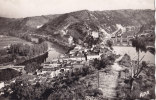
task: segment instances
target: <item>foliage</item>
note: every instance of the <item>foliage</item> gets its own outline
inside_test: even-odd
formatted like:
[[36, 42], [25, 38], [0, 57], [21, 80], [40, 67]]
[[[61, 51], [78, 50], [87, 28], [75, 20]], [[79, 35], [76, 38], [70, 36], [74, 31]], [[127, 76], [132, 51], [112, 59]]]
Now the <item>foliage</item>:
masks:
[[82, 81], [81, 77], [85, 77], [86, 75], [91, 74], [92, 71], [91, 71], [90, 67], [85, 66], [81, 69], [73, 69], [73, 71], [64, 72], [64, 71], [59, 75], [56, 77], [50, 82], [40, 83], [36, 82], [36, 85], [30, 85], [26, 78], [26, 80], [22, 78], [18, 80], [13, 84], [11, 86], [12, 91], [13, 89], [13, 93], [10, 95], [11, 99], [22, 100], [71, 100], [76, 99], [76, 100], [80, 99], [81, 100], [85, 99], [85, 96], [89, 96], [89, 93], [86, 94], [86, 91], [89, 91], [93, 93], [95, 97], [98, 95], [102, 95], [102, 93], [97, 89], [93, 89], [87, 85], [84, 79]]
[[39, 64], [40, 63], [34, 62], [26, 64], [25, 68], [23, 69], [27, 70], [25, 71], [29, 73], [34, 72], [38, 69], [42, 68], [41, 67]]
[[7, 49], [0, 49], [0, 54], [1, 58], [3, 55], [7, 55]]
[[101, 59], [100, 60], [98, 59], [94, 59], [93, 64], [94, 68], [98, 69], [99, 70], [102, 68], [104, 68], [109, 65], [112, 65], [117, 57], [117, 55], [112, 53], [111, 51], [107, 50], [101, 55]]
[[132, 38], [132, 46], [135, 47], [137, 52], [142, 51], [146, 52], [146, 47], [147, 43], [145, 39], [146, 38], [136, 36], [133, 40]]
[[85, 40], [84, 42], [87, 43], [89, 48], [91, 48], [94, 42], [94, 40], [93, 36], [89, 35], [88, 35]]
[[21, 38], [27, 41], [31, 41], [31, 36], [27, 34], [22, 34], [24, 35], [20, 36]]
[[131, 67], [131, 59], [129, 55], [127, 54], [125, 54], [118, 63], [121, 65], [125, 66], [126, 67]]
[[39, 84], [37, 82], [37, 84], [32, 86], [29, 82], [21, 80], [17, 80], [16, 82], [11, 85], [11, 90], [12, 88], [13, 92], [10, 96], [10, 99], [13, 100], [11, 99], [20, 100], [39, 100], [40, 99], [40, 95], [44, 92], [45, 89]]
[[111, 40], [107, 40], [106, 43], [106, 47], [107, 45], [110, 49], [114, 49], [112, 48], [113, 42]]
[[9, 53], [18, 55], [23, 56], [34, 56], [45, 52], [46, 50], [47, 52], [48, 47], [46, 42], [44, 42], [40, 44], [35, 44], [32, 46], [25, 44], [20, 44], [22, 43], [11, 45], [10, 48]]
[[101, 90], [97, 89], [90, 89], [92, 90], [87, 90], [86, 92], [88, 96], [92, 96], [97, 97], [99, 95], [103, 95], [103, 92]]
[[21, 44], [23, 43], [17, 43], [19, 44], [14, 44], [10, 46], [9, 53], [12, 54], [16, 54], [22, 56], [27, 56], [28, 53], [30, 49], [30, 46], [26, 44], [26, 45]]
[[6, 69], [1, 69], [0, 74], [0, 81], [5, 81], [10, 80], [15, 77], [19, 76], [21, 74], [19, 72], [13, 69], [8, 69], [10, 68]]
[[1, 56], [0, 59], [0, 64], [3, 64], [11, 62], [14, 60], [14, 56], [12, 55], [4, 55], [6, 56]]
[[[135, 72], [132, 77], [131, 74], [132, 74], [130, 70], [130, 68], [128, 74], [129, 72], [130, 77], [127, 78], [129, 79], [125, 79], [121, 80], [120, 78], [120, 82], [117, 83], [119, 83], [117, 88], [118, 90], [118, 92], [117, 93], [119, 98], [132, 99], [147, 99], [147, 100], [155, 98], [154, 89], [155, 89], [154, 84], [155, 84], [154, 71], [155, 73], [154, 68], [154, 66], [149, 66], [146, 62], [142, 62], [139, 66], [139, 69], [137, 65], [133, 66]], [[146, 95], [142, 95], [143, 93], [144, 93], [147, 92], [147, 94]], [[142, 96], [141, 98], [141, 94]]]
[[155, 48], [153, 47], [148, 47], [147, 49], [150, 53], [154, 55], [155, 53]]
[[27, 60], [17, 63], [15, 64], [18, 65], [26, 65], [30, 63], [35, 62], [37, 63], [37, 65], [42, 63], [45, 62], [45, 61], [48, 56], [48, 52], [47, 52], [43, 54], [33, 58], [31, 58]]
[[[1, 57], [0, 58], [0, 64], [11, 63], [9, 62], [14, 63], [16, 63], [14, 64], [20, 63], [24, 61], [32, 58], [36, 56], [38, 56], [46, 52], [47, 52], [48, 48], [48, 46], [46, 42], [42, 42], [41, 44], [37, 44], [31, 45], [20, 43], [15, 44], [11, 44], [10, 48], [8, 50], [6, 49], [1, 49], [0, 52]], [[13, 62], [14, 61], [16, 62]]]
[[[16, 44], [12, 44], [10, 47], [9, 52], [8, 50], [8, 55], [4, 55], [7, 56], [2, 58], [0, 60], [1, 63], [3, 61], [7, 63], [11, 61], [17, 60], [16, 61], [15, 63], [20, 63], [26, 60], [39, 55], [44, 53], [48, 50], [48, 46], [46, 42], [43, 42], [40, 44], [29, 45], [20, 43]], [[5, 59], [6, 58], [8, 59]]]
[[[140, 73], [144, 70], [145, 67], [146, 69], [147, 63], [146, 62], [142, 62], [142, 65], [140, 65], [140, 63], [142, 59], [140, 60], [139, 52], [141, 51], [142, 53], [142, 51], [146, 52], [147, 51], [146, 46], [147, 46], [147, 42], [144, 37], [140, 37], [136, 36], [132, 41], [132, 46], [136, 48], [136, 52], [138, 52], [137, 66], [132, 64], [131, 65], [132, 70], [135, 66], [136, 70], [133, 74], [133, 70], [132, 73], [132, 75], [130, 79], [130, 83], [129, 81], [130, 85], [130, 91], [133, 90], [133, 84], [136, 79]], [[141, 34], [143, 30], [143, 25], [140, 29], [140, 31], [138, 33], [140, 32]]]
[[45, 39], [41, 37], [39, 37], [39, 44], [45, 41]]

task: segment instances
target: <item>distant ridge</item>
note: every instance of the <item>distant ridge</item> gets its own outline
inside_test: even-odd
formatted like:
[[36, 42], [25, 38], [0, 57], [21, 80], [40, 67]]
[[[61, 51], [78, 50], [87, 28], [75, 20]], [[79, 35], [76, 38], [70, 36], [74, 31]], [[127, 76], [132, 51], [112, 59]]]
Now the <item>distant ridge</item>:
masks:
[[144, 10], [122, 9], [123, 10], [114, 10], [96, 11], [82, 10], [63, 14], [55, 15], [50, 15], [21, 18], [16, 18], [18, 19], [12, 18], [8, 18], [0, 17], [0, 34], [10, 35], [17, 36], [20, 34], [36, 34], [51, 35], [51, 37], [59, 41], [65, 42], [69, 42], [68, 41], [69, 36], [72, 36], [76, 42], [79, 40], [84, 40], [84, 39], [88, 34], [88, 30], [99, 32], [103, 32], [104, 31], [109, 34], [111, 34], [117, 30], [118, 26], [126, 28], [127, 27], [136, 27], [147, 26], [149, 27], [144, 27], [145, 29], [155, 25], [155, 21], [154, 16], [155, 11], [153, 10], [148, 9]]

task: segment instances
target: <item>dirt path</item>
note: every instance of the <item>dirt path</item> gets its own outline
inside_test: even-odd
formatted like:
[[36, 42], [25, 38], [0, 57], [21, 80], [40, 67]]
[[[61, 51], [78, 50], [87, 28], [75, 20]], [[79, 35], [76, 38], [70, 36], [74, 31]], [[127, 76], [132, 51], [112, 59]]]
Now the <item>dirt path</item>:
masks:
[[[122, 67], [119, 66], [118, 63], [115, 62], [114, 65], [112, 65], [108, 73], [104, 72], [105, 71], [101, 71], [99, 72], [100, 82], [100, 88], [103, 92], [103, 97], [106, 98], [115, 98], [116, 96], [116, 89], [118, 82], [117, 84], [118, 80], [118, 75], [120, 70], [122, 70]], [[118, 58], [117, 60], [119, 60]]]
[[115, 88], [117, 87], [117, 83], [118, 73], [117, 72], [113, 72], [113, 74], [108, 74], [101, 72], [100, 73], [100, 89], [101, 89], [103, 93], [103, 97], [106, 98], [113, 98], [117, 95], [116, 94]]

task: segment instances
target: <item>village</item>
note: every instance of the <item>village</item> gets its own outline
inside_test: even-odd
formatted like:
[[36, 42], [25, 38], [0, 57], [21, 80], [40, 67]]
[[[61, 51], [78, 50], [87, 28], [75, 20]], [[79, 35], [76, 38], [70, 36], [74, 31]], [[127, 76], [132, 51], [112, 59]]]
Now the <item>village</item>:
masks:
[[[112, 34], [109, 38], [105, 38], [105, 39], [106, 40], [99, 44], [93, 45], [87, 49], [86, 46], [88, 47], [88, 44], [84, 43], [84, 45], [76, 45], [73, 42], [73, 38], [71, 37], [69, 37], [68, 42], [69, 40], [69, 45], [75, 45], [75, 47], [67, 53], [66, 54], [62, 54], [57, 58], [52, 59], [49, 61], [47, 62], [46, 60], [45, 62], [41, 64], [42, 69], [38, 69], [34, 72], [26, 72], [25, 70], [25, 66], [12, 65], [4, 66], [0, 66], [0, 69], [5, 69], [9, 68], [14, 69], [20, 72], [22, 76], [23, 79], [28, 81], [30, 84], [31, 85], [36, 85], [37, 83], [41, 84], [54, 82], [57, 78], [58, 77], [65, 76], [67, 72], [68, 73], [75, 72], [78, 70], [82, 70], [82, 69], [87, 66], [89, 67], [95, 59], [97, 60], [101, 60], [101, 55], [104, 54], [108, 56], [112, 53], [114, 54], [118, 54], [110, 47], [113, 46], [132, 46], [132, 41], [130, 40], [134, 38], [134, 36], [132, 35], [126, 36], [128, 35], [123, 34], [122, 35], [123, 31], [120, 27], [117, 31]], [[0, 85], [0, 95], [3, 95], [4, 93], [4, 87], [6, 87], [12, 84], [13, 83], [15, 83], [17, 78], [14, 78], [9, 81], [1, 82]], [[130, 70], [132, 69], [127, 69], [120, 72], [119, 73], [120, 78], [127, 79], [130, 75], [131, 72], [126, 72], [126, 70]], [[96, 32], [92, 31], [89, 35], [92, 35], [94, 39], [98, 38], [99, 37], [98, 32]], [[143, 33], [144, 34], [139, 34], [139, 37], [143, 37], [147, 36], [151, 37], [153, 36], [149, 36], [149, 31]], [[31, 40], [32, 42], [37, 43], [39, 42], [38, 38], [33, 38], [32, 36]], [[111, 66], [116, 69], [117, 69], [118, 66], [117, 61], [116, 61], [114, 65]], [[110, 46], [108, 45], [106, 46], [107, 39], [108, 41], [112, 41], [112, 45]], [[9, 88], [7, 91], [11, 94], [13, 91]], [[120, 57], [119, 61], [124, 56], [118, 55]], [[52, 50], [50, 49], [52, 48], [48, 48], [48, 51]], [[44, 37], [43, 35], [40, 35], [40, 37]], [[48, 36], [46, 37], [47, 39], [48, 37]], [[18, 79], [20, 77], [19, 75]]]
[[[104, 43], [108, 40], [112, 41], [112, 45], [115, 46], [132, 46], [131, 39], [135, 38], [133, 37], [134, 33], [128, 36], [125, 33], [133, 32], [135, 30], [139, 31], [139, 28], [135, 28], [130, 26], [125, 28], [120, 25], [117, 24], [117, 30], [113, 33], [110, 36], [106, 31], [102, 31], [105, 35], [106, 33], [105, 42], [103, 42], [98, 45], [94, 45], [90, 48], [86, 48], [87, 44], [84, 43], [84, 46], [80, 45], [76, 45], [76, 46], [76, 47], [67, 54], [63, 54], [58, 57], [58, 58], [53, 59], [52, 58], [50, 62], [45, 62], [41, 64], [42, 68], [41, 70], [36, 70], [36, 75], [40, 76], [44, 76], [48, 74], [50, 78], [53, 78], [57, 76], [63, 72], [61, 71], [65, 72], [76, 69], [80, 69], [84, 66], [89, 66], [90, 62], [94, 60], [95, 59], [100, 59], [102, 54], [107, 50], [112, 52], [115, 53], [115, 52], [105, 45], [107, 43]], [[24, 66], [6, 65], [8, 66], [0, 66], [0, 69], [4, 69], [9, 68], [14, 69], [22, 73], [23, 74], [25, 74]], [[37, 43], [39, 42], [39, 38], [38, 37], [46, 38], [48, 39], [51, 37], [49, 36], [40, 35], [34, 34], [30, 34], [31, 38], [31, 42]], [[149, 37], [153, 37], [154, 36], [150, 36], [151, 30], [147, 30], [137, 36], [141, 37], [145, 37], [145, 36]], [[92, 35], [94, 39], [98, 38], [99, 37], [99, 33], [94, 31], [90, 31], [89, 29], [88, 34], [88, 35]], [[68, 40], [70, 45], [75, 45], [74, 43], [73, 42], [73, 38], [70, 36]], [[27, 73], [28, 75], [32, 75], [35, 73]], [[0, 87], [4, 87], [4, 85], [5, 85], [3, 81], [2, 83], [3, 85]], [[52, 48], [48, 48], [48, 51], [52, 50], [50, 49]], [[35, 81], [35, 80], [33, 79], [34, 80], [33, 85]], [[67, 32], [66, 30], [64, 33], [64, 35], [66, 31]]]
[[[64, 74], [69, 71], [74, 71], [74, 70], [83, 68], [85, 66], [89, 66], [90, 62], [94, 60], [95, 59], [100, 59], [100, 57], [102, 53], [102, 50], [104, 53], [104, 49], [110, 49], [108, 48], [101, 48], [101, 50], [95, 46], [89, 49], [87, 49], [79, 45], [77, 45], [74, 49], [69, 52], [69, 54], [60, 55], [60, 57], [56, 59], [52, 59], [50, 62], [46, 62], [41, 64], [42, 68], [43, 69], [37, 70], [36, 70], [35, 74], [33, 73], [26, 73], [24, 69], [25, 66], [17, 66], [13, 65], [1, 66], [0, 69], [5, 69], [10, 68], [18, 71], [21, 72], [22, 75], [27, 75], [31, 77], [32, 78], [28, 78], [28, 81], [33, 85], [37, 83], [38, 82], [42, 83], [46, 81], [51, 81], [48, 79], [52, 79], [60, 75]], [[7, 86], [16, 81], [16, 78], [13, 78], [13, 79], [9, 81], [3, 82], [0, 83], [0, 87], [2, 90], [2, 88]], [[0, 93], [3, 94], [3, 93], [4, 92]]]

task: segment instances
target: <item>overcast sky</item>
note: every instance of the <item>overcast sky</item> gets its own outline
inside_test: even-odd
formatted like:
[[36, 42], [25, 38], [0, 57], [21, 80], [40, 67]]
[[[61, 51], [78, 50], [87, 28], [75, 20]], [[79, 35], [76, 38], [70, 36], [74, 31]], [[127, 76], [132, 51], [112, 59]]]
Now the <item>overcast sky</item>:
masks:
[[85, 9], [90, 10], [102, 10], [127, 9], [154, 9], [154, 0], [0, 0], [0, 16], [6, 17], [17, 18], [22, 17], [35, 16], [51, 14], [56, 14], [65, 13], [73, 11], [81, 10]]

